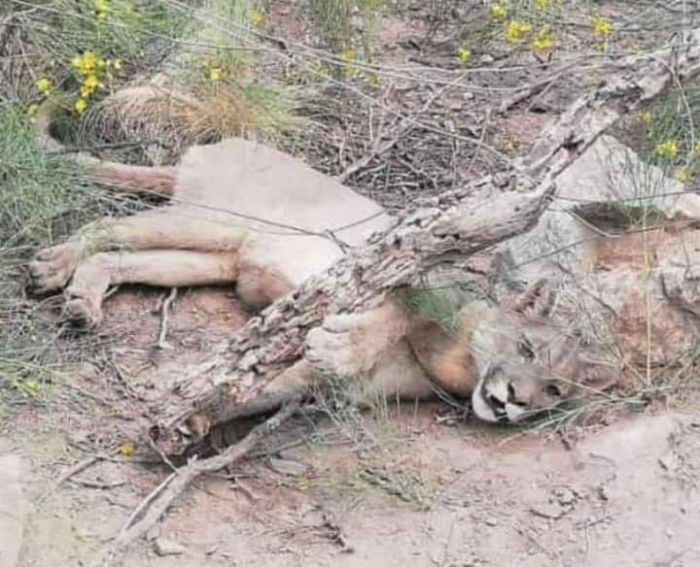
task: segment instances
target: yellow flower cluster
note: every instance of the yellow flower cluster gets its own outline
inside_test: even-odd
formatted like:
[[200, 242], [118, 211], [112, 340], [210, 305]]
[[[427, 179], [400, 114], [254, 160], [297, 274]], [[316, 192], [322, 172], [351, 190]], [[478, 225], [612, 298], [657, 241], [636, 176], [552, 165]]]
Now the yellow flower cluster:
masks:
[[461, 65], [468, 63], [471, 58], [472, 53], [470, 49], [465, 46], [460, 46], [457, 50], [456, 55], [458, 60]]
[[74, 110], [79, 114], [83, 114], [88, 107], [89, 100], [97, 89], [105, 88], [102, 80], [105, 76], [109, 75], [112, 69], [117, 70], [121, 69], [121, 62], [118, 60], [106, 60], [94, 52], [90, 51], [86, 51], [81, 55], [74, 57], [71, 61], [71, 65], [81, 78], [81, 83], [78, 100], [74, 104]]
[[680, 169], [675, 170], [673, 175], [674, 179], [682, 184], [686, 184], [691, 178], [691, 174], [687, 170], [678, 168]]
[[507, 13], [506, 8], [501, 4], [496, 3], [490, 6], [489, 11], [491, 17], [496, 20], [505, 20]]
[[[356, 58], [356, 52], [351, 48], [343, 50], [337, 54], [337, 58], [350, 62], [354, 62]], [[344, 76], [348, 78], [353, 77], [357, 74], [357, 70], [353, 66], [347, 65], [342, 65], [341, 69]]]
[[381, 84], [381, 80], [380, 76], [376, 73], [370, 72], [365, 75], [365, 79], [368, 85], [375, 88], [380, 86]]
[[613, 33], [614, 29], [612, 22], [606, 18], [601, 16], [594, 16], [591, 22], [591, 26], [595, 35], [599, 36], [602, 38], [608, 37]]
[[537, 53], [545, 53], [549, 51], [553, 48], [554, 44], [554, 40], [551, 34], [549, 26], [545, 25], [538, 31], [531, 45], [532, 50]]
[[532, 32], [532, 26], [525, 22], [517, 20], [511, 20], [506, 24], [505, 33], [505, 38], [507, 42], [514, 44], [522, 43]]
[[49, 96], [53, 89], [53, 85], [51, 80], [47, 78], [42, 78], [37, 80], [35, 84], [37, 90], [45, 96]]
[[535, 5], [536, 9], [542, 11], [547, 9], [549, 5], [549, 0], [535, 0]]
[[249, 20], [252, 26], [256, 27], [260, 26], [264, 19], [264, 13], [259, 10], [252, 10], [249, 14]]
[[679, 149], [677, 141], [673, 139], [670, 139], [663, 142], [658, 143], [655, 147], [654, 153], [660, 157], [667, 158], [672, 158], [677, 156], [679, 152]]
[[355, 51], [352, 49], [346, 49], [338, 53], [339, 58], [344, 60], [351, 61], [355, 59]]
[[109, 8], [108, 4], [108, 0], [94, 0], [94, 8], [95, 18], [99, 21], [103, 21], [107, 19]]
[[202, 65], [206, 77], [209, 81], [214, 82], [218, 81], [224, 77], [225, 71], [223, 67], [219, 65], [215, 65], [209, 62], [204, 62]]
[[125, 442], [118, 447], [118, 453], [122, 456], [127, 458], [133, 456], [137, 448], [133, 444], [129, 442]]

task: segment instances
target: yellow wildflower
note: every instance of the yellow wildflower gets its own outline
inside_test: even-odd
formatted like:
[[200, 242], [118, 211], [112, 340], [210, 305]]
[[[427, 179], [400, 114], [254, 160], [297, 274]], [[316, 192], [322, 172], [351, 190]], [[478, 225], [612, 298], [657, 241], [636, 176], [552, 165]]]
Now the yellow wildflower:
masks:
[[691, 177], [687, 170], [680, 168], [676, 170], [675, 171], [673, 175], [674, 179], [683, 184], [685, 184], [689, 181]]
[[127, 458], [132, 456], [136, 452], [136, 448], [133, 443], [125, 442], [118, 447], [118, 451], [120, 455]]
[[222, 68], [218, 67], [209, 67], [208, 70], [208, 79], [211, 81], [217, 81], [221, 79], [223, 75], [223, 71]]
[[262, 11], [258, 10], [252, 10], [249, 15], [249, 20], [252, 25], [256, 27], [260, 25], [264, 19], [264, 15]]
[[93, 73], [88, 75], [84, 78], [83, 82], [80, 88], [80, 97], [86, 99], [93, 95], [96, 89], [105, 87], [96, 74]]
[[467, 63], [471, 58], [472, 53], [470, 49], [464, 46], [460, 46], [457, 50], [457, 53], [456, 53], [458, 61], [463, 65]]
[[94, 0], [94, 10], [96, 19], [100, 21], [104, 21], [107, 17], [109, 8], [107, 0]]
[[98, 78], [96, 74], [90, 74], [83, 80], [83, 85], [93, 90], [95, 90], [102, 85]]
[[520, 141], [516, 138], [508, 136], [503, 140], [503, 149], [511, 153], [512, 153], [518, 150], [520, 146]]
[[639, 120], [643, 125], [647, 126], [651, 125], [653, 118], [652, 113], [649, 111], [645, 111], [640, 114], [639, 119]]
[[536, 9], [540, 10], [544, 10], [548, 8], [549, 0], [535, 0], [535, 5]]
[[375, 73], [367, 73], [366, 78], [367, 84], [373, 87], [379, 87], [381, 83], [381, 79], [379, 75]]
[[29, 105], [26, 111], [26, 113], [29, 117], [33, 117], [38, 111], [39, 107], [40, 106], [36, 104], [33, 104]]
[[505, 38], [507, 42], [514, 44], [522, 42], [532, 31], [531, 25], [521, 21], [513, 20], [507, 23], [505, 31]]
[[76, 113], [80, 115], [84, 113], [88, 106], [88, 103], [86, 99], [81, 97], [76, 101], [74, 105], [74, 109]]
[[531, 45], [532, 50], [537, 53], [540, 53], [549, 51], [553, 48], [554, 42], [553, 38], [550, 32], [549, 26], [543, 26], [537, 33]]
[[491, 17], [496, 20], [502, 20], [506, 18], [507, 12], [504, 6], [500, 4], [494, 4], [490, 6], [489, 12]]
[[112, 61], [112, 65], [115, 70], [119, 70], [122, 68], [122, 64], [121, 60], [117, 59], [116, 59]]
[[32, 398], [36, 398], [40, 394], [41, 390], [41, 384], [37, 380], [33, 379], [29, 379], [24, 381], [21, 388], [23, 394], [28, 397]]
[[[349, 48], [339, 52], [337, 56], [341, 59], [347, 61], [353, 61], [356, 56], [355, 50]], [[340, 69], [343, 75], [348, 78], [355, 76], [357, 72], [354, 68], [349, 65], [341, 65]]]
[[36, 88], [44, 95], [48, 96], [53, 89], [53, 85], [50, 79], [46, 78], [42, 78], [37, 80], [35, 84]]
[[604, 38], [610, 36], [614, 30], [612, 22], [606, 18], [601, 16], [594, 16], [591, 22], [591, 26], [595, 34], [599, 36]]
[[82, 55], [74, 57], [71, 61], [72, 67], [79, 73], [84, 76], [95, 73], [106, 65], [105, 61], [95, 53], [91, 51], [85, 51]]
[[658, 143], [655, 147], [655, 152], [658, 156], [668, 158], [672, 158], [676, 156], [679, 152], [677, 141], [672, 139], [662, 142]]

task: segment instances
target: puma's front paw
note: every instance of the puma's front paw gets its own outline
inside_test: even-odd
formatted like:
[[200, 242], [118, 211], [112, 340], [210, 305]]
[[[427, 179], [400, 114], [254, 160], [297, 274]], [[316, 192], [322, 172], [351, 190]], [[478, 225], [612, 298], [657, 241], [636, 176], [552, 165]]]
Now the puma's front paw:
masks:
[[369, 330], [362, 325], [357, 325], [353, 315], [329, 316], [324, 322], [322, 326], [312, 329], [307, 336], [305, 356], [306, 360], [322, 372], [335, 374], [341, 376], [354, 376], [368, 373], [376, 362], [379, 353], [370, 346], [371, 339]]
[[72, 276], [80, 260], [80, 247], [74, 243], [67, 243], [41, 250], [37, 253], [33, 261], [29, 264], [30, 288], [35, 293], [42, 294], [65, 287]]

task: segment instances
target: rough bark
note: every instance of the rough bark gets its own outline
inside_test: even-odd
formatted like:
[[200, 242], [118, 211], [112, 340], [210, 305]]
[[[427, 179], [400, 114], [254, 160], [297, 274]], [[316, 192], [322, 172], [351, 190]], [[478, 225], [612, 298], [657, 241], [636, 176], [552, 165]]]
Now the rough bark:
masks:
[[194, 416], [211, 424], [220, 423], [235, 413], [235, 406], [252, 401], [264, 386], [301, 356], [306, 332], [328, 315], [342, 310], [353, 311], [372, 307], [394, 288], [415, 284], [422, 273], [439, 264], [464, 264], [471, 255], [527, 231], [537, 222], [554, 190], [554, 179], [622, 116], [662, 93], [671, 85], [700, 73], [700, 30], [676, 39], [673, 45], [652, 54], [623, 59], [617, 67], [617, 71], [593, 89], [578, 97], [558, 119], [543, 131], [526, 163], [511, 167], [501, 175], [485, 177], [462, 189], [444, 194], [397, 221], [393, 228], [372, 238], [365, 246], [352, 250], [331, 269], [313, 278], [251, 320], [232, 340], [227, 350], [212, 357], [207, 364], [183, 372], [172, 392], [153, 409], [161, 419], [156, 430], [159, 446], [166, 454], [186, 447], [188, 442], [177, 433]]

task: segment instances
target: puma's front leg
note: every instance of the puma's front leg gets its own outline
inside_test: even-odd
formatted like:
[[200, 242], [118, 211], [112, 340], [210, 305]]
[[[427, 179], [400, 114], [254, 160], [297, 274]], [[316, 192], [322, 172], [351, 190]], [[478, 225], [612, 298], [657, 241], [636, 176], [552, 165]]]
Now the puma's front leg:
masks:
[[237, 258], [235, 253], [212, 253], [181, 250], [151, 250], [153, 251], [99, 253], [89, 258], [78, 266], [70, 286], [66, 290], [67, 299], [66, 310], [69, 319], [89, 326], [98, 325], [102, 318], [102, 303], [108, 286], [123, 283], [138, 283], [155, 286], [172, 287], [229, 283], [237, 278]]
[[376, 365], [382, 354], [405, 337], [409, 329], [410, 321], [407, 312], [395, 300], [387, 300], [383, 305], [376, 309], [361, 313], [335, 315], [327, 317], [320, 326], [311, 330], [307, 336], [305, 359], [321, 371], [343, 376], [355, 376], [369, 373]]
[[171, 206], [119, 219], [103, 219], [87, 225], [65, 243], [39, 251], [29, 266], [32, 289], [39, 294], [65, 287], [80, 263], [94, 254], [116, 250], [136, 250], [169, 249], [192, 250], [207, 252], [229, 252], [238, 249], [245, 231], [239, 226], [209, 220], [201, 217], [202, 212], [187, 207]]

